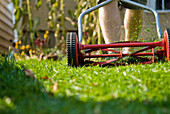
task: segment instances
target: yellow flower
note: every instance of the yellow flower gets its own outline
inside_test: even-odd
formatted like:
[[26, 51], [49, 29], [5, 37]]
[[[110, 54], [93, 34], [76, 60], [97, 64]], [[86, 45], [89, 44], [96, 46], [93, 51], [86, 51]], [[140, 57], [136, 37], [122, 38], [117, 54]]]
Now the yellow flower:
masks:
[[17, 58], [18, 57], [16, 52], [15, 54], [14, 52], [14, 57]]
[[37, 51], [33, 50], [33, 54], [34, 53]]
[[45, 34], [49, 34], [49, 32], [50, 31], [46, 30]]
[[21, 39], [18, 43], [20, 46], [22, 42], [21, 43]]
[[18, 44], [16, 42], [15, 47], [17, 50], [18, 48]]
[[15, 45], [18, 45], [20, 43], [16, 42]]
[[37, 37], [39, 37], [39, 34], [37, 32]]
[[26, 49], [29, 49], [30, 47], [30, 45], [26, 45]]
[[37, 51], [34, 50], [31, 52], [35, 53]]
[[24, 45], [20, 47], [21, 50], [25, 50], [26, 47]]
[[23, 50], [21, 53], [21, 55], [22, 57], [25, 53]]
[[29, 50], [29, 55], [32, 56], [32, 49]]
[[32, 53], [32, 49], [31, 50], [30, 48], [29, 53]]
[[47, 34], [44, 34], [44, 35], [45, 40], [48, 36]]

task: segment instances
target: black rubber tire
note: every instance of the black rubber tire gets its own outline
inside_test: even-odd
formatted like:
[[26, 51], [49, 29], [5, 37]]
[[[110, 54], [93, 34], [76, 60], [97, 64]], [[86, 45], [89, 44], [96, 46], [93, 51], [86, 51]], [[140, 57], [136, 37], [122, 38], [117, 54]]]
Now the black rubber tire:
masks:
[[67, 34], [66, 42], [67, 44], [67, 61], [68, 65], [73, 67], [77, 67], [77, 61], [78, 57], [77, 59], [76, 54], [77, 53], [76, 50], [77, 47], [76, 46], [77, 41], [76, 43], [77, 38], [76, 40], [77, 37], [75, 36], [77, 36], [75, 32], [70, 32], [68, 33]]

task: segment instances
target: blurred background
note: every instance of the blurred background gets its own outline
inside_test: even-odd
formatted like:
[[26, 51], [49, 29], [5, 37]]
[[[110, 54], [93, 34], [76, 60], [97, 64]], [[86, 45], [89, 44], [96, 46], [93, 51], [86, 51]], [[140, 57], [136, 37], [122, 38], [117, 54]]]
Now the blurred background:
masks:
[[[65, 46], [67, 32], [77, 32], [77, 20], [80, 13], [93, 6], [97, 5], [97, 0], [37, 0], [0, 0], [0, 53], [4, 55], [12, 52], [16, 58], [29, 58], [34, 56], [34, 55], [38, 58], [42, 58], [42, 56], [54, 55], [57, 56], [64, 56], [66, 53], [66, 44]], [[100, 44], [104, 43], [103, 37], [100, 28], [98, 17], [98, 10], [85, 16], [83, 22], [83, 39], [82, 44]], [[165, 28], [170, 28], [170, 22], [169, 24], [170, 16], [170, 0], [149, 0], [147, 5], [158, 11], [160, 17], [162, 34]], [[153, 14], [145, 10], [145, 16], [144, 20], [141, 34], [138, 40], [153, 40], [151, 41], [157, 40], [157, 36], [155, 24], [155, 20]], [[114, 40], [124, 40], [124, 29], [123, 21], [125, 9], [120, 8], [120, 11], [122, 18], [121, 34], [120, 38]]]

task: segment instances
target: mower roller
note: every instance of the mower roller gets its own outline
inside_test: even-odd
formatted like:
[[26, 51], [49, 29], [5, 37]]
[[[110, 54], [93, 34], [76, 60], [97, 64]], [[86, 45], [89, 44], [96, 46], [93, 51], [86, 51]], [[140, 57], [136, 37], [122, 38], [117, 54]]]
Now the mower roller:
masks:
[[[134, 2], [130, 0], [122, 0], [124, 3], [132, 5], [137, 6], [145, 10], [151, 11], [154, 15], [155, 16], [157, 32], [158, 36], [158, 41], [154, 42], [148, 42], [132, 41], [128, 41], [118, 42], [110, 44], [103, 44], [85, 45], [81, 44], [82, 40], [83, 31], [82, 28], [82, 20], [85, 14], [87, 14], [91, 12], [112, 2], [114, 0], [108, 0], [106, 1], [101, 3], [87, 10], [80, 14], [78, 21], [78, 37], [76, 32], [71, 32], [67, 33], [67, 41], [66, 39], [67, 45], [67, 57], [68, 65], [73, 67], [82, 66], [86, 64], [105, 66], [106, 65], [112, 65], [112, 62], [118, 61], [120, 61], [114, 64], [118, 65], [122, 65], [122, 59], [127, 56], [138, 58], [142, 60], [141, 64], [150, 64], [157, 61], [162, 60], [170, 61], [169, 60], [169, 52], [170, 46], [169, 48], [170, 38], [170, 29], [165, 29], [164, 33], [162, 38], [161, 31], [160, 22], [158, 13], [153, 9], [147, 6]], [[126, 47], [142, 47], [136, 51], [132, 53], [123, 53], [123, 48], [125, 48]], [[96, 51], [100, 51], [98, 50], [108, 52], [108, 54], [92, 54], [92, 52]], [[91, 61], [92, 58], [113, 58], [109, 60], [105, 59], [101, 59], [96, 62], [97, 61]], [[110, 55], [109, 52], [114, 52]]]

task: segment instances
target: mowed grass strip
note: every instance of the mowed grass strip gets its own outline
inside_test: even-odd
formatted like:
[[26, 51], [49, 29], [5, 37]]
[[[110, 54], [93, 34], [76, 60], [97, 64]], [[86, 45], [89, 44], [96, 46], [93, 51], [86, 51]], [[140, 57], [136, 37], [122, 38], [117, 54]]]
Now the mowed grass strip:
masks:
[[[81, 67], [75, 68], [67, 66], [66, 61], [54, 61], [50, 60], [46, 61], [30, 60], [25, 60], [11, 63], [13, 62], [6, 61], [6, 67], [11, 64], [15, 64], [15, 66], [20, 68], [21, 72], [26, 68], [32, 69], [36, 78], [36, 80], [30, 79], [23, 75], [23, 82], [16, 79], [13, 83], [9, 81], [9, 83], [13, 84], [20, 83], [14, 88], [9, 88], [7, 84], [6, 87], [8, 89], [3, 89], [2, 82], [2, 78], [0, 81], [0, 89], [7, 92], [0, 93], [1, 97], [0, 110], [3, 109], [3, 111], [12, 112], [21, 112], [26, 111], [32, 113], [87, 113], [154, 113], [170, 113], [170, 63], [166, 62], [162, 63], [156, 63], [148, 65], [131, 65], [127, 66], [107, 67], [92, 66], [86, 67]], [[3, 65], [4, 67], [4, 62], [1, 61], [1, 77], [5, 77], [8, 72], [2, 70]], [[2, 106], [2, 103], [6, 103], [6, 98], [11, 99], [12, 106], [5, 105], [6, 107]], [[13, 73], [10, 75], [17, 74], [18, 70], [13, 70], [17, 68], [10, 68]], [[19, 92], [24, 91], [25, 94], [17, 94], [17, 90]], [[10, 80], [13, 76], [9, 76], [5, 78]], [[10, 89], [13, 89], [14, 93], [9, 93]], [[54, 92], [54, 87], [57, 83], [57, 88]], [[18, 86], [21, 84], [22, 88]], [[33, 89], [26, 89], [31, 87]], [[18, 74], [14, 76], [18, 77]], [[14, 89], [18, 87], [20, 89]]]

